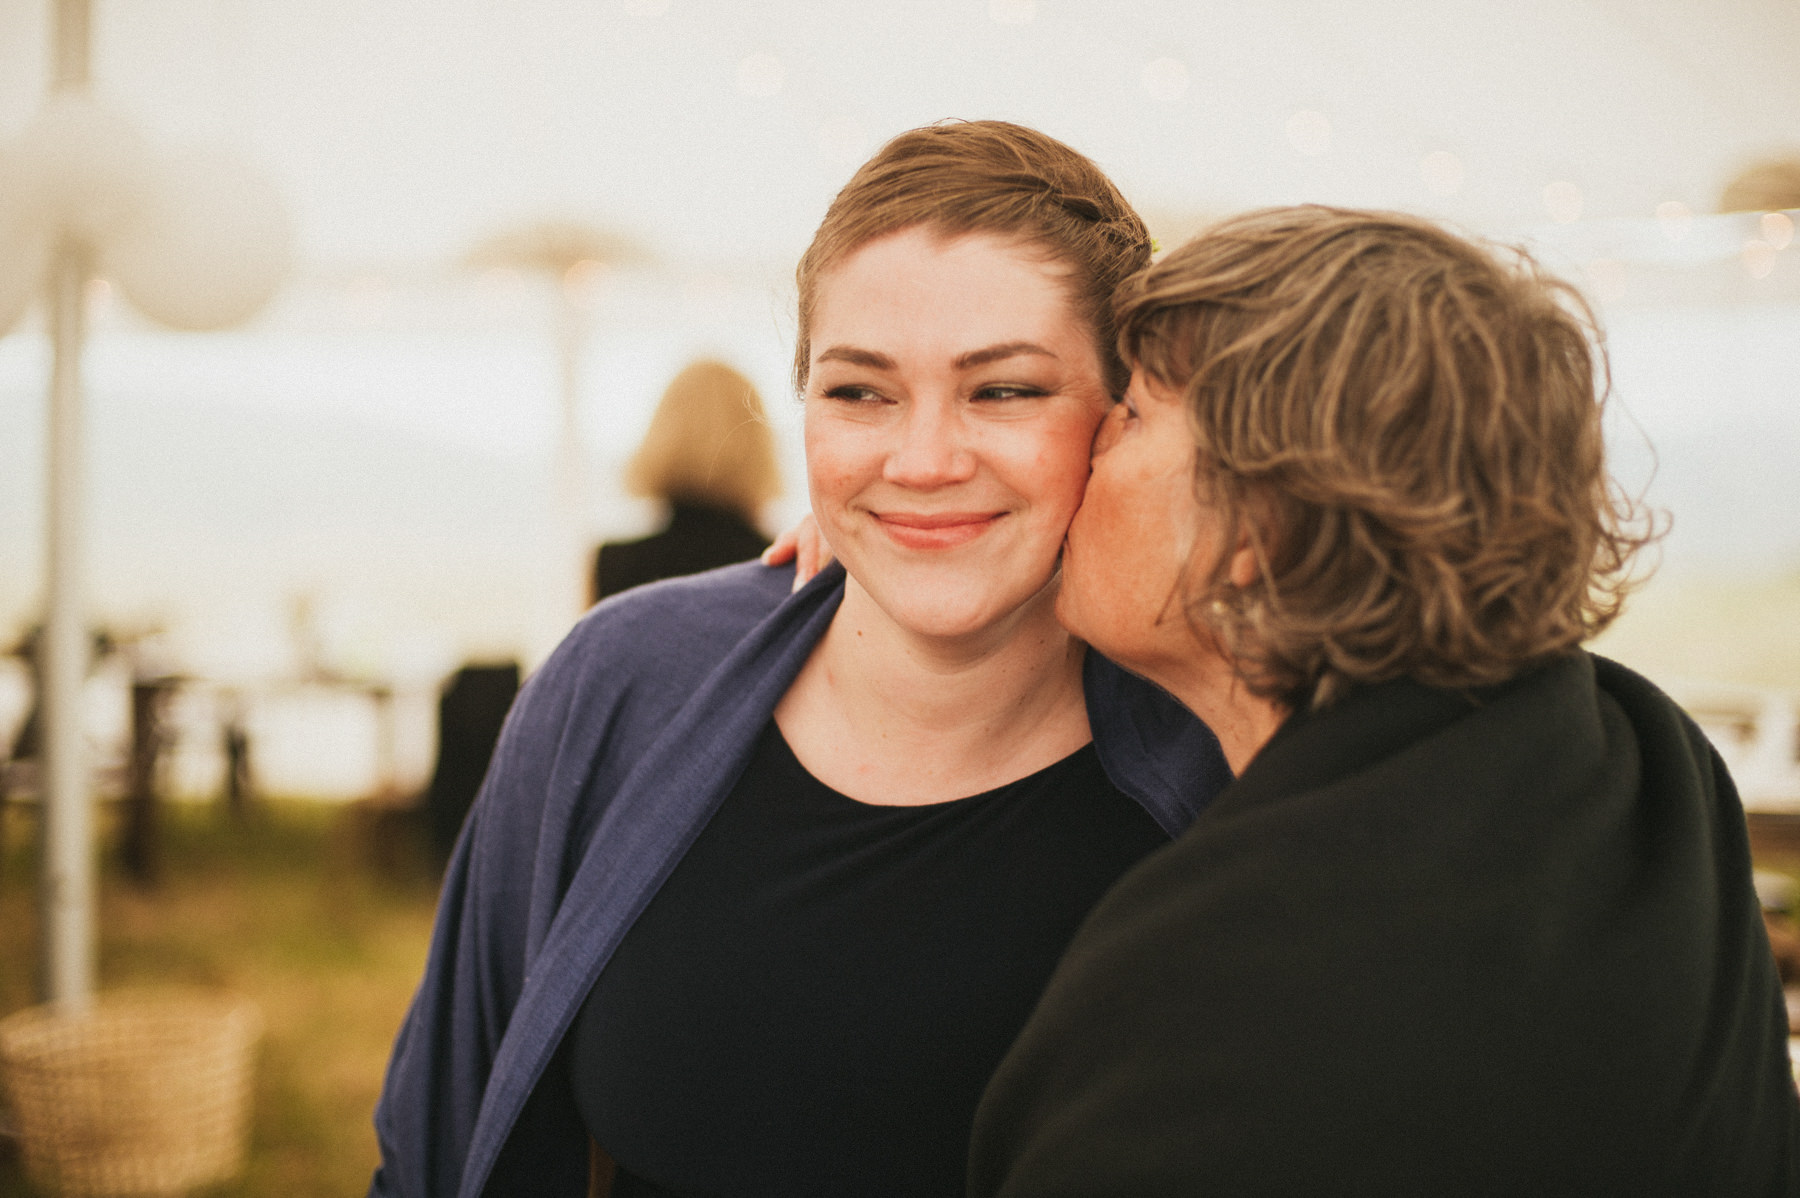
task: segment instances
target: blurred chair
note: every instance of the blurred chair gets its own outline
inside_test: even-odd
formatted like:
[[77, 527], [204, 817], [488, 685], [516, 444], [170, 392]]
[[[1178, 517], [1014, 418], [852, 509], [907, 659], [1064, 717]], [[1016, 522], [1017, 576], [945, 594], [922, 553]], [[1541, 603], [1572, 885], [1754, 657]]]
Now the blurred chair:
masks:
[[425, 795], [424, 810], [429, 841], [439, 863], [446, 861], [486, 773], [500, 730], [521, 683], [518, 663], [495, 664], [466, 664], [458, 669], [444, 688], [439, 703], [437, 761]]

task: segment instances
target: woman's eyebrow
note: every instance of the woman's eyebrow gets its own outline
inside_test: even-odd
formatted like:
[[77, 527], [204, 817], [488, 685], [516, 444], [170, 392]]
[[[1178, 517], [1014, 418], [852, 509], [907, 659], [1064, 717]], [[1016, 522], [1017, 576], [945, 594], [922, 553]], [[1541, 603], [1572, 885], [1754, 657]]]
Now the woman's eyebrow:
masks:
[[1057, 356], [1049, 350], [1032, 342], [1016, 341], [999, 344], [968, 352], [957, 357], [953, 364], [958, 370], [967, 369], [1022, 355]]
[[895, 364], [892, 359], [875, 351], [849, 346], [840, 346], [826, 348], [818, 356], [818, 362], [839, 361], [854, 365], [877, 369], [892, 369]]
[[[1056, 356], [1053, 352], [1035, 343], [1015, 340], [965, 352], [953, 360], [954, 369], [964, 370], [1023, 355]], [[820, 352], [817, 361], [822, 362], [837, 361], [868, 368], [891, 370], [896, 366], [893, 359], [876, 351], [847, 345], [834, 345]]]

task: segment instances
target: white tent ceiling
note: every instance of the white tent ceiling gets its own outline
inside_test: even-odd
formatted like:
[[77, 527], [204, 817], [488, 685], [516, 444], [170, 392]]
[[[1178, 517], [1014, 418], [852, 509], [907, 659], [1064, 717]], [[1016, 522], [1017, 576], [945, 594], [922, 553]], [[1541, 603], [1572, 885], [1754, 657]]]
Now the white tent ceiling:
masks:
[[[241, 668], [279, 638], [287, 598], [308, 593], [367, 615], [365, 644], [390, 647], [428, 633], [465, 651], [513, 644], [529, 600], [529, 558], [556, 421], [546, 294], [456, 268], [468, 249], [497, 231], [551, 215], [591, 222], [637, 239], [659, 263], [598, 290], [582, 396], [587, 446], [602, 476], [635, 440], [666, 377], [696, 351], [741, 363], [772, 399], [783, 394], [793, 315], [783, 282], [833, 192], [883, 137], [946, 116], [1000, 116], [1044, 127], [1095, 156], [1169, 238], [1206, 213], [1298, 200], [1395, 207], [1439, 215], [1490, 233], [1531, 236], [1589, 283], [1612, 333], [1623, 473], [1678, 518], [1668, 563], [1708, 578], [1790, 569], [1796, 558], [1800, 243], [1761, 278], [1737, 257], [1757, 218], [1717, 219], [1673, 241], [1651, 216], [1668, 200], [1707, 212], [1732, 173], [1764, 154], [1800, 148], [1800, 0], [1398, 0], [1175, 3], [1171, 0], [836, 0], [583, 0], [94, 0], [96, 87], [157, 142], [230, 146], [275, 177], [298, 222], [302, 275], [251, 328], [206, 338], [160, 334], [98, 288], [89, 365], [94, 437], [94, 595], [109, 617], [188, 626], [187, 660], [209, 669]], [[44, 348], [30, 324], [0, 342], [0, 632], [38, 610]], [[31, 121], [46, 91], [50, 0], [0, 0], [0, 144]], [[1769, 628], [1732, 616], [1710, 590], [1703, 604], [1644, 639], [1720, 658], [1709, 635], [1755, 626], [1735, 675], [1789, 679], [1800, 656], [1791, 598]], [[647, 517], [605, 488], [594, 528], [610, 536]], [[798, 479], [797, 411], [777, 401], [772, 415]], [[1554, 224], [1544, 192], [1578, 193], [1580, 220]], [[778, 520], [805, 503], [796, 486]]]
[[[1297, 0], [1261, 4], [1152, 0], [924, 0], [903, 4], [777, 0], [748, 4], [703, 0], [308, 0], [95, 0], [96, 86], [161, 141], [229, 143], [275, 175], [295, 208], [304, 257], [314, 265], [450, 259], [499, 226], [551, 213], [591, 220], [637, 237], [663, 260], [787, 268], [853, 164], [894, 131], [948, 116], [1001, 116], [1045, 127], [1098, 158], [1144, 208], [1176, 224], [1184, 214], [1303, 199], [1407, 208], [1498, 231], [1544, 223], [1546, 184], [1574, 183], [1586, 217], [1648, 217], [1666, 199], [1708, 211], [1728, 177], [1753, 157], [1800, 144], [1800, 2], [1792, 0], [1368, 0], [1356, 5]], [[48, 0], [0, 0], [0, 137], [21, 129], [41, 101], [47, 72]], [[1432, 153], [1457, 159], [1428, 181], [1420, 165]]]

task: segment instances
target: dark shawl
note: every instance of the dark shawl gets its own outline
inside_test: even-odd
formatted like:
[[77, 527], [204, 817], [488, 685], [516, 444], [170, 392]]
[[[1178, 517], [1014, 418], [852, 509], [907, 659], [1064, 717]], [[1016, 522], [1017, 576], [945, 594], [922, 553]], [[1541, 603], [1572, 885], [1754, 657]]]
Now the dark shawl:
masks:
[[1743, 813], [1730, 778], [1700, 730], [1651, 684], [1615, 663], [1580, 653], [1502, 687], [1472, 695], [1399, 682], [1358, 690], [1324, 712], [1296, 715], [1185, 835], [1129, 872], [1090, 917], [983, 1099], [971, 1154], [971, 1195], [1058, 1195], [1800, 1195], [1800, 1114], [1787, 1056], [1786, 1016], [1751, 880]]

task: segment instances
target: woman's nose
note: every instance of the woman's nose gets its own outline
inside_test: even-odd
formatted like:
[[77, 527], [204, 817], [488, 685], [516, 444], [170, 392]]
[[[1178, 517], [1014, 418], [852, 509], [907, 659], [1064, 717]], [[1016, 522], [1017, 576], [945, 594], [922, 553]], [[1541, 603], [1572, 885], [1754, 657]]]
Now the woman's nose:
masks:
[[967, 442], [967, 431], [950, 406], [930, 403], [914, 403], [895, 430], [897, 439], [886, 459], [884, 476], [890, 483], [915, 488], [941, 487], [966, 480], [974, 474], [975, 456]]
[[1124, 403], [1116, 403], [1097, 427], [1090, 455], [1096, 457], [1105, 452], [1117, 441], [1123, 429], [1126, 412]]

